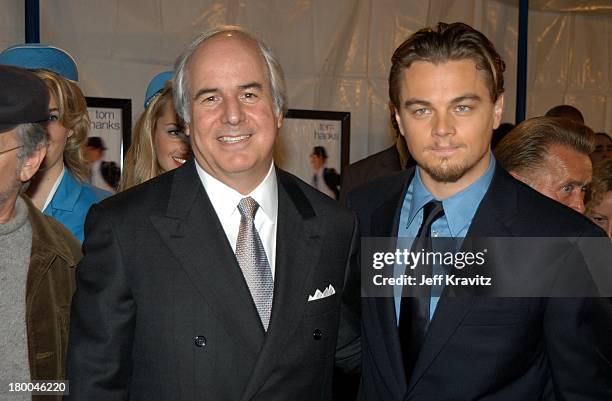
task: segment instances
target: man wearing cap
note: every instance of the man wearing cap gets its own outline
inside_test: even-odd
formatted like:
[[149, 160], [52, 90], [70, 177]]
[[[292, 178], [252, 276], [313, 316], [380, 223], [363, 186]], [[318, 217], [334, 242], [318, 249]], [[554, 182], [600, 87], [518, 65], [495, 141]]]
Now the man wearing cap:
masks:
[[[33, 380], [58, 380], [63, 378], [71, 295], [75, 291], [74, 268], [81, 256], [79, 243], [63, 226], [52, 218], [42, 214], [27, 197], [21, 194], [28, 182], [37, 171], [46, 153], [47, 137], [41, 122], [47, 121], [49, 95], [45, 84], [32, 73], [17, 67], [0, 66], [0, 172], [0, 271], [2, 286], [0, 293], [0, 339], [0, 381], [2, 385], [0, 399], [8, 399], [10, 383], [27, 383]], [[44, 396], [44, 400], [53, 400], [51, 396]]]

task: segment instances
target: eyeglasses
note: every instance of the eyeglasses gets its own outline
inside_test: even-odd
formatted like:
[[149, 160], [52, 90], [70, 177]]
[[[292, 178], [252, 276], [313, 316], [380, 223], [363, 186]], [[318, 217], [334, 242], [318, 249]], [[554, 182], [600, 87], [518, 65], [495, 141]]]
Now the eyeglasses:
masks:
[[23, 145], [19, 145], [21, 146], [17, 146], [6, 150], [0, 151], [0, 155], [4, 154], [9, 152], [23, 147]]

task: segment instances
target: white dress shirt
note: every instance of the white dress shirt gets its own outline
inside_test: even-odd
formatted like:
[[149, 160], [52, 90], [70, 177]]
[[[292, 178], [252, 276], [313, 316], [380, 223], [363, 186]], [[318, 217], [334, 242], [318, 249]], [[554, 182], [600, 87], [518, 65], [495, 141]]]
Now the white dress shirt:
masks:
[[248, 195], [243, 195], [210, 175], [196, 163], [197, 172], [224, 230], [228, 240], [235, 253], [241, 217], [237, 206], [241, 199], [250, 196], [260, 205], [255, 216], [254, 223], [264, 247], [273, 278], [275, 275], [276, 236], [277, 228], [278, 194], [277, 179], [273, 162], [263, 181]]
[[41, 210], [44, 211], [50, 203], [58, 189], [60, 183], [64, 176], [65, 172], [65, 166], [63, 163], [62, 168], [62, 170], [51, 189], [50, 193], [49, 193]]

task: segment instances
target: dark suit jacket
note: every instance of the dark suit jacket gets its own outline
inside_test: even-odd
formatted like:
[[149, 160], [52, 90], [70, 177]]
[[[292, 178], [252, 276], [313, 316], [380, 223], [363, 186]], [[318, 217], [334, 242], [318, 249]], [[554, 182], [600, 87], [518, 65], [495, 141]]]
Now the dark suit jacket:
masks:
[[347, 194], [357, 187], [382, 176], [397, 172], [402, 170], [399, 153], [395, 143], [392, 146], [356, 162], [346, 167], [342, 173], [342, 184], [340, 190], [339, 200], [342, 205], [346, 205], [346, 198]]
[[[362, 298], [362, 344], [363, 348], [362, 399], [368, 401], [421, 400], [442, 401], [481, 400], [494, 401], [554, 399], [559, 400], [612, 400], [612, 369], [609, 343], [612, 337], [611, 308], [603, 298], [491, 298], [471, 296], [446, 297], [447, 287], [430, 325], [413, 374], [407, 384], [405, 380], [393, 298]], [[489, 189], [478, 208], [466, 237], [558, 237], [602, 236], [603, 232], [582, 216], [523, 185], [498, 167]], [[349, 206], [357, 211], [362, 236], [397, 236], [401, 207], [405, 193], [415, 171], [411, 169], [362, 187], [349, 194]], [[531, 255], [517, 255], [509, 260], [497, 261], [506, 272], [510, 272]]]
[[[161, 401], [184, 400], [330, 400], [333, 361], [348, 369], [359, 369], [359, 287], [351, 287], [347, 276], [349, 261], [357, 253], [358, 236], [355, 216], [292, 175], [277, 169], [278, 189], [277, 253], [273, 304], [269, 330], [265, 333], [232, 249], [191, 161], [178, 169], [108, 199], [92, 208], [86, 223], [85, 257], [77, 270], [77, 290], [73, 302], [68, 359], [69, 400], [100, 401], [123, 400]], [[322, 291], [331, 284], [337, 294], [310, 303], [307, 298], [318, 289]]]
[[346, 205], [346, 200], [347, 194], [357, 187], [384, 176], [392, 174], [415, 165], [415, 161], [411, 156], [408, 150], [403, 136], [398, 136], [395, 143], [390, 147], [347, 166], [342, 173], [342, 182], [340, 190], [339, 199], [341, 205]]

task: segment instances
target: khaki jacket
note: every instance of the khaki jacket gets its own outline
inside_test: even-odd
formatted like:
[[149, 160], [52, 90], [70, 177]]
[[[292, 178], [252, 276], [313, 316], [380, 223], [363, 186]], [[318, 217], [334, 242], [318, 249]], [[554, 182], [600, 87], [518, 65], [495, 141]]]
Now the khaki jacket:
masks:
[[[26, 288], [26, 320], [28, 340], [28, 351], [31, 380], [63, 380], [65, 376], [65, 359], [67, 346], [71, 297], [76, 288], [75, 281], [75, 268], [82, 255], [79, 243], [66, 228], [54, 219], [44, 215], [34, 206], [29, 198], [22, 196], [28, 207], [28, 216], [32, 230], [32, 248]], [[51, 401], [62, 397], [33, 396], [33, 401], [40, 400]]]

